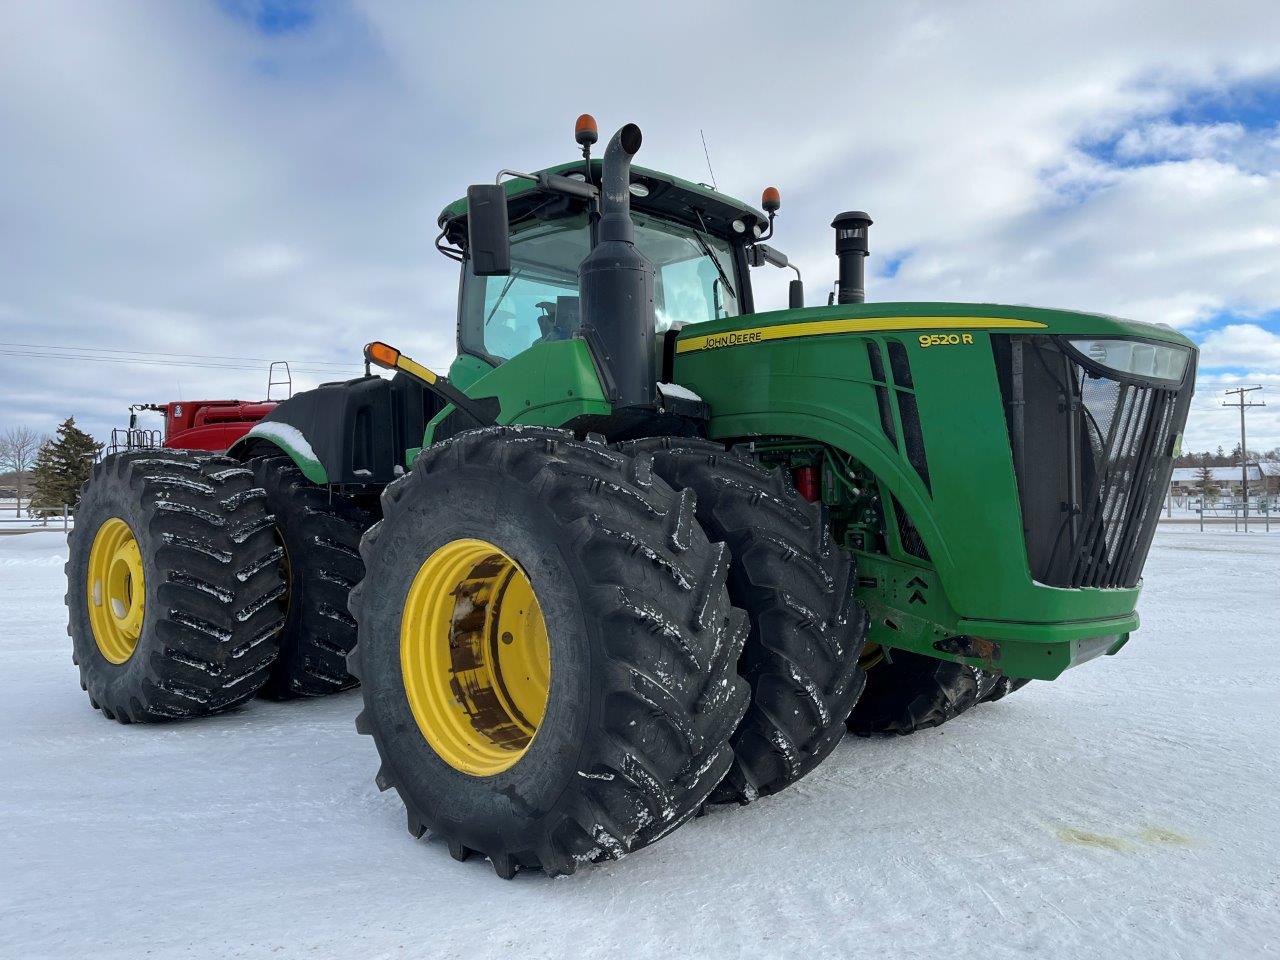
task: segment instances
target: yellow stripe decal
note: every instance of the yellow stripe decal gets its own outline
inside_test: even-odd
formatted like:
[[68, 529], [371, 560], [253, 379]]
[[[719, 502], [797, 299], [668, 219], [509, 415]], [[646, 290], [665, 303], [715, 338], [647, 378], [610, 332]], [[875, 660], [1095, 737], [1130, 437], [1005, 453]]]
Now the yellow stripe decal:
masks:
[[434, 384], [437, 381], [438, 377], [435, 373], [410, 358], [401, 355], [398, 360], [396, 366], [410, 374], [419, 378], [430, 384]]
[[676, 353], [686, 353], [701, 350], [760, 343], [766, 341], [823, 335], [939, 329], [1042, 329], [1048, 325], [1039, 322], [1019, 319], [968, 317], [881, 317], [876, 318], [811, 321], [743, 329], [682, 339], [677, 342]]

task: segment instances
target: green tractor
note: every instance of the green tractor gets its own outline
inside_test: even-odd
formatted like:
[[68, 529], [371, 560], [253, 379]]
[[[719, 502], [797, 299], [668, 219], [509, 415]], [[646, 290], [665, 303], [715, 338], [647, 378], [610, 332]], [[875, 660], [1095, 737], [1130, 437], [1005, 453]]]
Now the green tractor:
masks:
[[704, 186], [631, 165], [642, 134], [627, 124], [594, 160], [595, 123], [584, 115], [576, 131], [583, 159], [531, 174], [505, 172], [442, 211], [437, 248], [461, 264], [457, 358], [441, 377], [383, 342], [366, 346], [366, 376], [323, 385], [279, 405], [224, 455], [145, 449], [103, 459], [86, 488], [70, 544], [68, 609], [76, 662], [94, 707], [124, 723], [221, 712], [261, 693], [287, 699], [362, 685], [363, 709], [356, 722], [380, 752], [379, 788], [399, 791], [415, 838], [430, 830], [459, 860], [479, 853], [505, 878], [524, 868], [560, 874], [652, 844], [710, 804], [745, 803], [780, 790], [811, 772], [846, 734], [909, 734], [1123, 646], [1137, 627], [1140, 578], [1191, 399], [1196, 348], [1170, 329], [1097, 315], [996, 304], [863, 302], [868, 216], [849, 212], [834, 219], [840, 278], [827, 306], [806, 308], [796, 280], [789, 310], [756, 312], [750, 270], [788, 261], [768, 244], [780, 198], [771, 187], [758, 210]]

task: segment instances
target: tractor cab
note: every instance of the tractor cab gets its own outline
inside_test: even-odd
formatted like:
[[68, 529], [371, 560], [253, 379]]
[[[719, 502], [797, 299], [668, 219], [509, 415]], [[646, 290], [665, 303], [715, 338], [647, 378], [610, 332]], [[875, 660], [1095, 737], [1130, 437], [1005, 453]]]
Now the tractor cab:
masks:
[[[562, 164], [502, 183], [507, 209], [510, 255], [509, 272], [499, 275], [478, 275], [474, 259], [465, 255], [469, 241], [467, 199], [450, 204], [439, 216], [441, 251], [461, 261], [458, 337], [459, 352], [496, 366], [538, 343], [571, 339], [581, 331], [578, 267], [591, 250], [598, 219], [592, 198], [555, 193], [540, 185], [565, 180], [600, 190], [603, 163], [592, 160]], [[751, 248], [770, 233], [772, 216], [710, 188], [657, 171], [632, 167], [628, 188], [636, 248], [653, 264], [655, 335], [691, 324], [754, 313], [749, 266], [753, 259]]]

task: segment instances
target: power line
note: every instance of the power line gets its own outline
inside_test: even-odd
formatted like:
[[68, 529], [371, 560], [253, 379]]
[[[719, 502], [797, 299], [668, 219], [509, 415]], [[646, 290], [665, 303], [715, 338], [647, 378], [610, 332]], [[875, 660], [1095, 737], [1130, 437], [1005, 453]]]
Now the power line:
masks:
[[[273, 358], [215, 355], [192, 353], [173, 353], [130, 349], [72, 346], [65, 344], [37, 344], [0, 341], [0, 347], [66, 351], [71, 350], [78, 352], [153, 356], [177, 358], [190, 358], [206, 360], [225, 360], [270, 363]], [[353, 363], [317, 360], [306, 360], [299, 363], [314, 366], [336, 366], [349, 367], [357, 364]]]
[[[168, 367], [182, 369], [190, 368], [199, 369], [259, 371], [263, 368], [258, 365], [211, 363], [172, 359], [148, 359], [140, 357], [122, 357], [86, 356], [73, 353], [60, 353], [27, 351], [0, 349], [0, 356], [31, 359], [60, 360]], [[301, 372], [324, 374], [334, 374], [344, 370], [356, 370], [361, 367], [357, 361], [349, 364], [324, 368], [291, 364], [292, 369]]]

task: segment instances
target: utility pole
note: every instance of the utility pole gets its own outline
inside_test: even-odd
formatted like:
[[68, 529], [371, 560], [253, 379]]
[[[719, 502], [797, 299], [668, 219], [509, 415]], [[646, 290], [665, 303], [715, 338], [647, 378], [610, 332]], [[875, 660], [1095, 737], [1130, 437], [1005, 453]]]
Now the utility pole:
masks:
[[1247, 532], [1249, 515], [1247, 470], [1248, 466], [1245, 412], [1246, 408], [1266, 406], [1265, 402], [1245, 402], [1245, 395], [1250, 392], [1261, 390], [1260, 384], [1255, 386], [1230, 389], [1224, 392], [1228, 395], [1234, 395], [1238, 398], [1234, 401], [1224, 401], [1223, 406], [1238, 406], [1240, 413], [1240, 422], [1241, 438], [1240, 442], [1242, 477], [1242, 494], [1244, 509], [1244, 524]]

